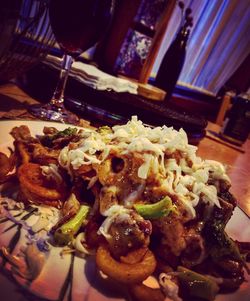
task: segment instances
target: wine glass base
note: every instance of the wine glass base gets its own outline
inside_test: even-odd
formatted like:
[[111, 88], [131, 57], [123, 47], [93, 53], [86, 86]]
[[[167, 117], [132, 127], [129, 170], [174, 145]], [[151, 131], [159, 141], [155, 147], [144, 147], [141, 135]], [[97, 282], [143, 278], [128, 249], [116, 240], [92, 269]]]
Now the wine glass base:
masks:
[[38, 118], [43, 120], [52, 121], [57, 121], [63, 123], [67, 123], [76, 125], [79, 124], [79, 118], [73, 113], [67, 110], [66, 109], [63, 105], [59, 106], [58, 106], [48, 103], [49, 104], [41, 105], [39, 104], [30, 106], [28, 110], [29, 113]]

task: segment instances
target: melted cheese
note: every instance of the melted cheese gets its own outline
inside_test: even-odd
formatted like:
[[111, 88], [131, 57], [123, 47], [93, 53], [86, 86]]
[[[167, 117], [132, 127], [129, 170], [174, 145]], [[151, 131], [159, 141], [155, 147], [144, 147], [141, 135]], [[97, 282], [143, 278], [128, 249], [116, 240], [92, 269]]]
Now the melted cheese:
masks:
[[[189, 144], [186, 133], [183, 129], [177, 130], [167, 126], [153, 128], [146, 126], [134, 116], [127, 124], [114, 126], [109, 133], [93, 131], [83, 132], [81, 141], [70, 150], [68, 146], [62, 150], [59, 157], [59, 163], [71, 173], [74, 169], [79, 169], [82, 165], [101, 164], [109, 155], [111, 151], [121, 155], [127, 155], [136, 158], [136, 154], [140, 154], [140, 156], [143, 160], [137, 171], [138, 177], [144, 180], [153, 177], [160, 181], [160, 186], [168, 192], [178, 196], [192, 216], [194, 215], [194, 210], [190, 209], [196, 207], [200, 199], [212, 206], [220, 206], [215, 185], [207, 184], [213, 182], [209, 180], [224, 180], [230, 182], [224, 167], [221, 163], [211, 160], [203, 160], [196, 155], [197, 147]], [[175, 154], [178, 158], [177, 162]]]

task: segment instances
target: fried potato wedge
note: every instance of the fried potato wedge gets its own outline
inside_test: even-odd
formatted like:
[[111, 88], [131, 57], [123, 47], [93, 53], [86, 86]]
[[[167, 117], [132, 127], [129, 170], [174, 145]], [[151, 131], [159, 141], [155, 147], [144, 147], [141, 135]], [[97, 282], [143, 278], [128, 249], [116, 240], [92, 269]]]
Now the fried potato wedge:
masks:
[[96, 258], [96, 262], [99, 269], [108, 276], [118, 281], [126, 284], [130, 284], [139, 283], [146, 279], [150, 275], [153, 273], [156, 267], [156, 260], [152, 252], [148, 249], [141, 261], [137, 263], [133, 264], [129, 264], [120, 262], [115, 260], [111, 255], [106, 245], [102, 245], [97, 249]]
[[15, 141], [14, 143], [17, 154], [19, 156], [21, 163], [21, 164], [28, 163], [31, 159], [31, 155], [27, 148], [27, 147], [24, 142], [19, 141]]
[[15, 141], [24, 141], [28, 142], [32, 141], [36, 141], [37, 139], [32, 137], [30, 131], [29, 127], [25, 125], [21, 125], [13, 128], [12, 129], [10, 133], [12, 137], [13, 137]]
[[4, 177], [5, 176], [9, 173], [11, 169], [11, 165], [9, 159], [6, 155], [6, 154], [0, 152], [0, 178]]
[[17, 159], [15, 154], [16, 153], [12, 152], [9, 157], [5, 154], [1, 152], [0, 153], [0, 184], [2, 184], [13, 179], [15, 179], [16, 176], [15, 167]]
[[37, 204], [43, 204], [56, 207], [61, 208], [62, 201], [66, 200], [67, 194], [67, 190], [66, 186], [63, 182], [59, 185], [53, 181], [49, 181], [44, 175], [43, 177], [42, 171], [39, 164], [31, 163], [25, 163], [20, 166], [18, 170], [18, 178], [20, 183], [20, 187], [22, 192], [29, 202]]
[[33, 143], [32, 160], [35, 162], [39, 164], [48, 165], [46, 164], [52, 163], [56, 164], [58, 162], [58, 158], [60, 151], [59, 149], [54, 149], [46, 147], [38, 143], [34, 144]]

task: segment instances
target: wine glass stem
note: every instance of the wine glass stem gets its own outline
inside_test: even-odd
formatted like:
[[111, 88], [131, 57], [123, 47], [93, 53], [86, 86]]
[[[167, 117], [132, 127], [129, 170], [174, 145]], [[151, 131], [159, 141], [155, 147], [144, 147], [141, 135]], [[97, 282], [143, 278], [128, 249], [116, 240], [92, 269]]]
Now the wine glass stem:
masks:
[[60, 72], [59, 79], [55, 90], [51, 100], [50, 102], [51, 104], [59, 107], [63, 107], [64, 97], [64, 92], [66, 84], [73, 60], [72, 56], [66, 54], [65, 53], [63, 57], [62, 66]]

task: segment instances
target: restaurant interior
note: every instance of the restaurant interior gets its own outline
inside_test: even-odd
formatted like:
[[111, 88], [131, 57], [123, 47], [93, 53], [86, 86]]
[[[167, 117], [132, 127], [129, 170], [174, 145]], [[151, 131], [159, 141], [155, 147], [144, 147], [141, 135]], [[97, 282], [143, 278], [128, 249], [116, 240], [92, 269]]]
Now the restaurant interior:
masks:
[[[117, 0], [114, 4], [111, 20], [97, 42], [84, 52], [76, 55], [69, 76], [65, 90], [65, 106], [84, 120], [88, 120], [95, 126], [106, 124], [111, 125], [126, 122], [134, 114], [145, 123], [154, 126], [172, 126], [177, 129], [182, 128], [186, 131], [192, 144], [199, 144], [205, 137], [232, 148], [240, 148], [248, 142], [249, 126], [250, 49], [250, 22], [248, 1], [200, 1], [165, 1]], [[1, 8], [0, 88], [1, 96], [1, 118], [34, 118], [29, 107], [29, 102], [48, 103], [53, 95], [61, 67], [64, 50], [59, 45], [51, 28], [47, 1], [27, 1], [7, 1]], [[29, 100], [25, 102], [11, 99], [17, 93], [26, 93]], [[208, 123], [218, 126], [217, 132], [206, 130]], [[227, 130], [224, 125], [229, 119], [232, 123]]]
[[[185, 1], [183, 9], [174, 1], [119, 1], [115, 2], [113, 18], [97, 44], [76, 57], [65, 92], [65, 105], [74, 111], [81, 112], [81, 117], [87, 118], [89, 114], [97, 122], [117, 122], [117, 118], [125, 120], [135, 113], [146, 123], [154, 125], [161, 125], [165, 123], [170, 126], [183, 127], [199, 139], [203, 137], [207, 121], [222, 125], [234, 97], [247, 92], [250, 85], [249, 66], [250, 62], [249, 49], [249, 9], [248, 0], [239, 4], [235, 1]], [[0, 48], [1, 66], [0, 82], [3, 90], [4, 83], [13, 82], [24, 90], [31, 96], [41, 102], [48, 102], [53, 94], [63, 53], [58, 44], [50, 27], [48, 11], [43, 1], [18, 1], [15, 8], [10, 0], [2, 9], [1, 50]], [[124, 92], [119, 94], [111, 87], [97, 87], [88, 77], [109, 76], [126, 79], [128, 83], [134, 83], [138, 86], [136, 93], [126, 90], [124, 82]], [[177, 39], [184, 27], [188, 36]], [[187, 25], [185, 13], [191, 9], [187, 18], [192, 23]], [[169, 53], [171, 43], [175, 47], [174, 54]], [[94, 67], [88, 70], [84, 64]], [[15, 13], [15, 18], [9, 17]]]
[[[113, 126], [125, 124], [135, 115], [149, 128], [167, 126], [176, 130], [185, 129], [190, 144], [196, 146], [198, 155], [202, 158], [221, 162], [226, 166], [232, 183], [231, 189], [249, 225], [250, 211], [250, 21], [250, 0], [241, 0], [103, 0], [101, 9], [95, 12], [94, 21], [86, 14], [82, 18], [80, 9], [73, 5], [64, 10], [55, 5], [67, 6], [67, 0], [8, 0], [0, 3], [0, 146], [5, 143], [1, 127], [5, 121], [51, 121], [90, 128], [108, 125]], [[249, 291], [238, 300], [249, 300]], [[34, 300], [18, 298], [13, 294], [10, 300]], [[0, 286], [5, 283], [0, 272]], [[13, 287], [6, 285], [5, 293]]]

